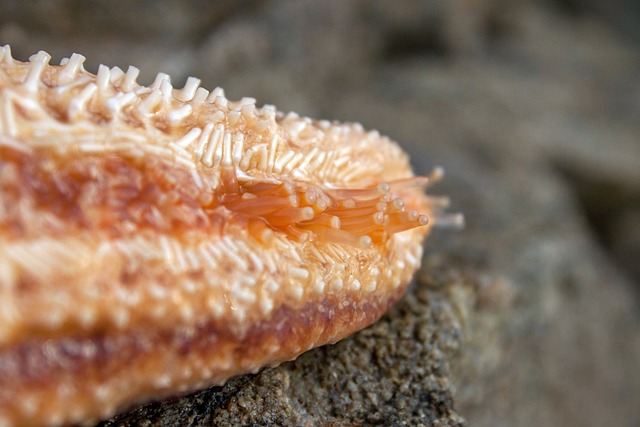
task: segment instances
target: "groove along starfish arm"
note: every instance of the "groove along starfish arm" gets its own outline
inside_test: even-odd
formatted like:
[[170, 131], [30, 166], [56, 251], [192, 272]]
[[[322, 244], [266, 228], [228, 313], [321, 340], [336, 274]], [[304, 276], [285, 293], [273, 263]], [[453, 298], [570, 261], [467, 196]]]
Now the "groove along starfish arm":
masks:
[[426, 196], [422, 190], [442, 174], [438, 169], [429, 177], [414, 177], [405, 154], [395, 143], [356, 124], [329, 123], [278, 112], [271, 106], [256, 108], [254, 99], [228, 101], [221, 89], [207, 91], [192, 77], [181, 90], [173, 88], [167, 75], [161, 73], [149, 87], [137, 84], [138, 69], [100, 66], [96, 75], [83, 70], [83, 56], [75, 54], [54, 66], [46, 52], [35, 53], [28, 62], [16, 61], [7, 45], [0, 48], [0, 425], [54, 425], [84, 422], [108, 417], [130, 405], [221, 383], [234, 376], [292, 359], [310, 348], [339, 340], [377, 320], [401, 295], [421, 261], [422, 242], [433, 223], [459, 220], [442, 214], [443, 199]]

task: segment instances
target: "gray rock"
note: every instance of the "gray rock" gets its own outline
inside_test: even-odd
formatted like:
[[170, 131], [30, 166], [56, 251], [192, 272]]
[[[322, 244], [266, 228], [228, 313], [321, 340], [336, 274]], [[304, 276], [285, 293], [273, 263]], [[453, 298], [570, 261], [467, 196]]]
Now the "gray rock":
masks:
[[411, 152], [417, 173], [426, 173], [437, 164], [447, 167], [446, 180], [431, 191], [452, 196], [452, 211], [465, 212], [467, 228], [458, 232], [438, 230], [427, 240], [424, 264], [405, 298], [376, 324], [340, 343], [311, 351], [296, 360], [186, 397], [154, 403], [107, 421], [102, 425], [380, 425], [489, 426], [636, 426], [640, 421], [640, 311], [638, 295], [640, 243], [640, 48], [594, 14], [567, 15], [545, 3], [529, 0], [446, 1], [368, 2], [162, 2], [155, 8], [148, 2], [91, 2], [65, 1], [0, 3], [0, 43], [9, 42], [22, 59], [42, 48], [59, 58], [79, 49], [92, 61], [142, 68], [142, 81], [150, 81], [156, 71], [169, 71], [178, 85], [190, 74], [200, 76], [207, 87], [223, 86], [231, 97], [253, 96], [284, 109], [324, 118], [360, 121], [398, 140]]

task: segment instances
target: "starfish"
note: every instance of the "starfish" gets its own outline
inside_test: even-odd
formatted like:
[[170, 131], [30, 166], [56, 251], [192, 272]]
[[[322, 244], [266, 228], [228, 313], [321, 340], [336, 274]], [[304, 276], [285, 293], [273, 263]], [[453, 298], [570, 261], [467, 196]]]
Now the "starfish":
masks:
[[172, 86], [168, 75], [160, 73], [149, 87], [137, 84], [138, 69], [100, 66], [95, 76], [83, 68], [84, 56], [75, 54], [51, 66], [49, 53], [40, 51], [24, 63], [13, 58], [8, 45], [0, 49], [0, 426], [86, 423], [111, 416], [132, 405], [225, 382], [228, 378], [291, 360], [311, 348], [338, 341], [378, 319], [401, 295], [421, 262], [423, 240], [435, 222], [460, 222], [460, 217], [443, 215], [444, 199], [425, 195], [424, 189], [443, 174], [438, 168], [428, 177], [415, 177], [406, 155], [396, 143], [374, 131], [368, 133], [360, 125], [318, 121], [276, 111], [273, 106], [256, 107], [254, 98], [229, 101], [220, 87], [209, 92], [192, 76], [180, 90]]

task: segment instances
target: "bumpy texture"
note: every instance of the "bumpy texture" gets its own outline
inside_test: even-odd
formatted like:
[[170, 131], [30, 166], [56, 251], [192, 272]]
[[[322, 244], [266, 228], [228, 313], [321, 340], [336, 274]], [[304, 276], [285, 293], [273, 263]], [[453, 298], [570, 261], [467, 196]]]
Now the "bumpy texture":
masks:
[[96, 76], [82, 69], [83, 57], [75, 54], [57, 66], [49, 65], [50, 55], [41, 51], [25, 63], [13, 59], [8, 46], [0, 48], [0, 366], [0, 425], [76, 423], [106, 417], [134, 403], [222, 383], [232, 376], [286, 361], [313, 347], [336, 341], [375, 321], [399, 298], [421, 261], [421, 243], [434, 219], [449, 223], [459, 218], [438, 216], [446, 201], [423, 195], [423, 189], [441, 174], [438, 170], [429, 178], [414, 177], [406, 156], [396, 144], [374, 132], [366, 132], [359, 126], [316, 121], [278, 112], [271, 106], [256, 108], [253, 99], [229, 102], [220, 88], [209, 93], [192, 77], [181, 90], [172, 88], [168, 76], [161, 73], [148, 88], [135, 83], [138, 70], [100, 67]]

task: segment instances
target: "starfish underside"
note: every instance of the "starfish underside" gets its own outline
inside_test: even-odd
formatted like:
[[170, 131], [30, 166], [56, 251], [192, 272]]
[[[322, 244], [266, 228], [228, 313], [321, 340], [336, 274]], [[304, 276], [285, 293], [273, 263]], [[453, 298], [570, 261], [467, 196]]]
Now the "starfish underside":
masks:
[[13, 59], [8, 46], [0, 47], [0, 337], [0, 425], [77, 423], [106, 417], [131, 404], [222, 383], [232, 376], [291, 359], [316, 346], [337, 341], [379, 318], [400, 296], [420, 263], [422, 242], [433, 222], [453, 220], [440, 214], [447, 200], [424, 195], [423, 190], [442, 173], [437, 169], [429, 178], [413, 176], [407, 157], [395, 143], [356, 124], [329, 123], [280, 113], [270, 106], [255, 108], [255, 100], [228, 101], [220, 88], [209, 93], [190, 77], [182, 89], [173, 89], [167, 75], [161, 73], [149, 87], [136, 84], [138, 70], [100, 67], [96, 76], [82, 69], [83, 56], [73, 55], [57, 66], [49, 65], [49, 55], [41, 51], [25, 63]]

